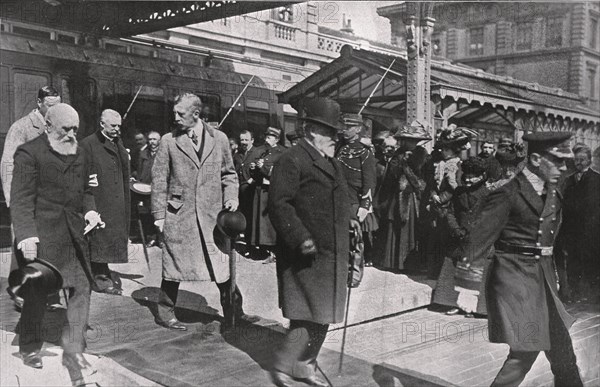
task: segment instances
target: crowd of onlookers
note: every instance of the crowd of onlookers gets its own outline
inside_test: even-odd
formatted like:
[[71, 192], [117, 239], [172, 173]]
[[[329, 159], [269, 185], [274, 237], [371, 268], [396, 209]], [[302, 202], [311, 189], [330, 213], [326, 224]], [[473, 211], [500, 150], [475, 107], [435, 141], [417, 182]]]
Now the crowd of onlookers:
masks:
[[[368, 232], [363, 224], [365, 265], [396, 272], [420, 273], [438, 281], [433, 302], [449, 307], [448, 313], [457, 313], [452, 279], [454, 271], [453, 252], [465, 237], [470, 226], [478, 220], [478, 211], [484, 203], [488, 193], [501, 187], [522, 170], [526, 162], [525, 145], [505, 136], [496, 140], [479, 141], [479, 153], [475, 156], [465, 157], [478, 133], [451, 125], [439, 131], [431, 154], [423, 147], [431, 138], [421, 123], [415, 122], [399, 130], [378, 132], [371, 142], [360, 141], [374, 155], [375, 167], [362, 167], [364, 175], [374, 174], [376, 183], [371, 195]], [[557, 243], [556, 269], [560, 279], [561, 294], [568, 301], [598, 301], [598, 280], [599, 250], [598, 246], [600, 178], [597, 167], [592, 167], [592, 158], [598, 163], [598, 148], [593, 158], [591, 149], [583, 144], [576, 144], [573, 148], [576, 160], [568, 165], [568, 171], [561, 185], [564, 207], [562, 227]], [[240, 208], [248, 220], [248, 228], [239, 243], [246, 244], [245, 255], [271, 264], [276, 258], [276, 239], [266, 211], [270, 171], [284, 149], [278, 129], [268, 128], [264, 145], [254, 146], [254, 133], [243, 131], [238, 138], [229, 138], [235, 165], [240, 179]], [[346, 144], [341, 130], [336, 158], [340, 159], [340, 149]], [[300, 137], [295, 133], [288, 133], [288, 139], [293, 146]], [[485, 302], [477, 312], [486, 314]]]

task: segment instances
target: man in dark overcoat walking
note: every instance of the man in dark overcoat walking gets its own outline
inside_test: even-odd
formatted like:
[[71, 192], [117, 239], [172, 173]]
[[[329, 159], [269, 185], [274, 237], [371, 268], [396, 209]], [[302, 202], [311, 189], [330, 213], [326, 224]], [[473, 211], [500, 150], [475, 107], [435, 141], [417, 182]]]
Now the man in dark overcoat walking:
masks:
[[96, 231], [91, 237], [91, 251], [92, 269], [100, 291], [110, 294], [120, 295], [122, 291], [113, 281], [108, 264], [128, 263], [128, 244], [130, 213], [130, 195], [129, 182], [130, 176], [129, 157], [120, 137], [121, 117], [119, 113], [110, 109], [106, 109], [101, 113], [100, 124], [101, 129], [82, 140], [81, 145], [90, 159], [89, 177], [98, 210], [106, 224], [106, 228]]
[[[305, 113], [304, 122], [306, 136], [297, 145], [284, 152], [273, 170], [269, 200], [269, 215], [276, 230], [281, 252], [276, 261], [279, 290], [279, 298], [284, 317], [290, 319], [290, 329], [281, 347], [276, 353], [271, 377], [277, 386], [289, 386], [297, 379], [310, 385], [327, 386], [316, 374], [316, 359], [325, 338], [329, 324], [342, 322], [344, 314], [348, 274], [349, 247], [350, 207], [347, 187], [342, 167], [334, 157], [336, 133], [340, 128], [340, 109], [337, 103], [328, 99], [309, 99], [304, 102]], [[351, 225], [356, 233], [360, 232], [360, 224], [355, 219]]]
[[[83, 237], [86, 222], [93, 228], [102, 221], [95, 209], [94, 199], [86, 174], [86, 158], [83, 150], [77, 145], [76, 134], [79, 123], [78, 113], [67, 104], [58, 104], [49, 109], [46, 116], [48, 126], [47, 133], [17, 148], [14, 159], [15, 166], [11, 189], [12, 195], [11, 212], [17, 244], [28, 264], [38, 257], [54, 266], [62, 273], [63, 282], [62, 287], [71, 290], [67, 311], [67, 325], [62, 329], [63, 363], [72, 371], [74, 366], [78, 372], [89, 366], [82, 355], [85, 345], [85, 329], [87, 325], [90, 300], [90, 281], [91, 277], [87, 244]], [[25, 364], [35, 368], [43, 368], [40, 352], [43, 343], [41, 329], [45, 310], [46, 294], [36, 286], [28, 286], [24, 291], [24, 304], [21, 316], [19, 338], [20, 353]]]
[[[36, 138], [45, 133], [46, 127], [45, 115], [49, 108], [61, 102], [61, 97], [55, 88], [51, 86], [44, 86], [38, 90], [36, 103], [38, 107], [12, 124], [6, 134], [1, 160], [0, 169], [1, 180], [6, 206], [10, 208], [10, 202], [11, 184], [13, 176], [14, 164], [14, 154], [19, 146]], [[11, 227], [11, 232], [13, 235], [13, 248], [11, 256], [11, 269], [15, 269], [24, 264], [20, 251], [14, 247], [14, 233]], [[49, 309], [54, 309], [60, 305], [60, 296], [54, 295], [49, 298]], [[14, 300], [17, 309], [21, 309], [23, 300], [17, 296]]]
[[525, 168], [513, 179], [489, 195], [482, 209], [479, 221], [473, 226], [465, 244], [459, 252], [455, 279], [459, 293], [457, 303], [460, 308], [468, 312], [475, 311], [478, 299], [478, 289], [483, 278], [485, 262], [491, 247], [496, 247], [489, 273], [487, 288], [488, 329], [490, 342], [507, 343], [510, 347], [508, 358], [493, 382], [492, 386], [516, 386], [520, 384], [532, 366], [540, 351], [545, 351], [555, 378], [555, 386], [582, 386], [571, 339], [568, 330], [575, 320], [567, 313], [558, 297], [553, 259], [553, 244], [560, 221], [561, 195], [556, 186], [562, 172], [566, 171], [565, 159], [573, 157], [569, 144], [570, 133], [558, 132], [537, 132], [524, 135], [522, 139], [528, 142], [528, 161]]

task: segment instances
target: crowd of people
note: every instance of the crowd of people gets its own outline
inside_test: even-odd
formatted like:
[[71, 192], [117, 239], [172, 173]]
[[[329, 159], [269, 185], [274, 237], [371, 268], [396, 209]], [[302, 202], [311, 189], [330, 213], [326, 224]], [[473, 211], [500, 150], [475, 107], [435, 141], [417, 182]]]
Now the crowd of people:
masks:
[[[599, 151], [580, 143], [570, 148], [570, 134], [559, 132], [530, 133], [523, 137], [528, 147], [503, 137], [499, 142], [483, 141], [478, 156], [462, 157], [478, 133], [452, 124], [438, 130], [431, 154], [425, 149], [433, 129], [419, 121], [376, 134], [371, 141], [361, 115], [344, 111], [331, 99], [305, 99], [298, 131], [285, 134], [291, 147], [285, 148], [281, 128], [266, 127], [264, 145], [254, 145], [254, 133], [247, 130], [234, 139], [202, 120], [203, 103], [195, 94], [182, 94], [174, 100], [175, 129], [161, 137], [156, 131], [136, 135], [136, 149], [126, 149], [121, 138], [122, 115], [110, 108], [102, 111], [96, 132], [78, 142], [79, 113], [62, 101], [54, 88], [47, 86], [39, 90], [36, 109], [9, 128], [2, 159], [2, 184], [11, 215], [15, 242], [9, 291], [21, 313], [19, 345], [24, 364], [41, 369], [41, 336], [36, 333], [46, 310], [56, 304], [56, 292], [68, 287], [67, 321], [76, 331], [65, 329], [63, 362], [76, 385], [94, 371], [83, 356], [91, 290], [121, 296], [121, 283], [108, 266], [127, 262], [131, 218], [139, 220], [137, 230], [148, 247], [162, 248], [162, 279], [154, 322], [168, 329], [184, 331], [188, 328], [174, 314], [181, 281], [214, 281], [220, 293], [225, 331], [238, 324], [252, 324], [260, 318], [244, 313], [242, 291], [232, 282], [229, 261], [232, 244], [218, 226], [220, 214], [242, 212], [247, 225], [235, 242], [244, 255], [277, 264], [280, 309], [291, 322], [288, 334], [276, 354], [270, 377], [277, 386], [288, 386], [299, 380], [311, 385], [328, 386], [317, 374], [317, 357], [330, 323], [342, 323], [348, 287], [359, 286], [364, 265], [397, 272], [420, 273], [437, 280], [432, 302], [444, 306], [446, 314], [488, 315], [491, 341], [508, 343], [512, 351], [493, 385], [519, 385], [541, 350], [546, 351], [558, 384], [581, 385], [568, 330], [573, 321], [560, 301], [599, 303], [600, 176], [598, 168]], [[512, 335], [511, 323], [531, 323], [539, 324], [539, 341], [524, 343]], [[54, 281], [35, 273], [48, 273]]]

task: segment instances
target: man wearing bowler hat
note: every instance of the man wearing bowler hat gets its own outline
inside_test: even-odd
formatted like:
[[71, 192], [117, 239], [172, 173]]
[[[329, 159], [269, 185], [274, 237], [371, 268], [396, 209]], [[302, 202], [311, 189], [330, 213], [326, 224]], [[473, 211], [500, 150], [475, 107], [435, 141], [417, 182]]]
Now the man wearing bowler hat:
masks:
[[225, 320], [224, 329], [229, 328], [233, 315], [238, 322], [252, 322], [257, 320], [244, 314], [242, 307], [242, 294], [236, 286], [233, 296], [234, 304], [229, 303], [232, 298], [228, 250], [223, 241], [224, 235], [217, 230], [217, 216], [223, 208], [233, 212], [238, 208], [238, 177], [235, 171], [228, 139], [225, 134], [201, 120], [202, 103], [199, 97], [189, 92], [177, 97], [173, 109], [177, 128], [161, 138], [152, 169], [152, 212], [157, 226], [164, 235], [162, 254], [163, 268], [156, 323], [168, 329], [183, 331], [188, 329], [176, 318], [175, 309], [180, 281], [214, 281], [219, 289]]
[[[43, 344], [41, 330], [47, 294], [59, 287], [71, 289], [67, 312], [68, 326], [63, 329], [62, 344], [64, 350], [63, 359], [74, 381], [82, 377], [82, 371], [91, 369], [82, 354], [85, 347], [85, 330], [89, 313], [91, 271], [86, 241], [84, 239], [84, 227], [91, 229], [102, 223], [95, 209], [95, 203], [86, 172], [87, 164], [86, 158], [76, 139], [79, 122], [78, 113], [68, 104], [58, 104], [48, 109], [45, 119], [47, 124], [46, 133], [18, 148], [14, 156], [15, 166], [11, 190], [11, 212], [17, 245], [28, 263], [40, 258], [62, 273], [63, 283], [50, 290], [39, 286], [40, 282], [50, 284], [57, 281], [46, 278], [33, 278], [21, 285], [18, 293], [25, 299], [20, 322], [19, 342], [20, 352], [25, 364], [34, 368], [43, 368], [40, 353]], [[25, 274], [36, 267], [32, 266], [23, 268]], [[54, 269], [44, 275], [59, 274]]]
[[269, 214], [276, 231], [281, 253], [276, 260], [279, 291], [279, 298], [284, 317], [290, 319], [290, 329], [281, 347], [276, 353], [271, 376], [274, 383], [279, 386], [288, 386], [298, 381], [317, 386], [328, 386], [316, 375], [317, 365], [316, 360], [330, 324], [343, 322], [348, 276], [349, 250], [349, 227], [360, 233], [360, 225], [357, 220], [350, 221], [350, 205], [347, 186], [342, 166], [334, 157], [337, 133], [341, 127], [339, 106], [334, 100], [317, 98], [304, 100], [304, 125], [305, 137], [295, 146], [283, 153], [273, 170], [269, 199]]
[[496, 343], [507, 343], [510, 347], [509, 355], [494, 381], [492, 386], [516, 386], [520, 384], [532, 366], [540, 351], [544, 351], [550, 363], [555, 379], [555, 386], [582, 386], [571, 339], [568, 330], [575, 320], [567, 312], [558, 297], [553, 259], [553, 246], [560, 219], [562, 196], [556, 187], [562, 172], [566, 171], [565, 160], [573, 157], [569, 144], [570, 133], [558, 132], [537, 132], [523, 136], [523, 140], [528, 142], [528, 160], [525, 168], [510, 181], [490, 194], [481, 212], [480, 219], [474, 226], [459, 254], [455, 278], [459, 293], [457, 305], [468, 312], [475, 310], [479, 295], [478, 288], [483, 278], [484, 261], [493, 245], [495, 250], [487, 284], [489, 340]]

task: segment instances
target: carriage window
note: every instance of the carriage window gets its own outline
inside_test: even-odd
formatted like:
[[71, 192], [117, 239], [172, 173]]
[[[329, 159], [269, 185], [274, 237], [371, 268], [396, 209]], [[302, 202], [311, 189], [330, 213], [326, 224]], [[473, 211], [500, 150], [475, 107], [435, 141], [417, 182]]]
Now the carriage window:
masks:
[[37, 92], [41, 87], [52, 84], [49, 81], [49, 76], [41, 74], [14, 73], [14, 117], [17, 119], [23, 117], [37, 107]]

